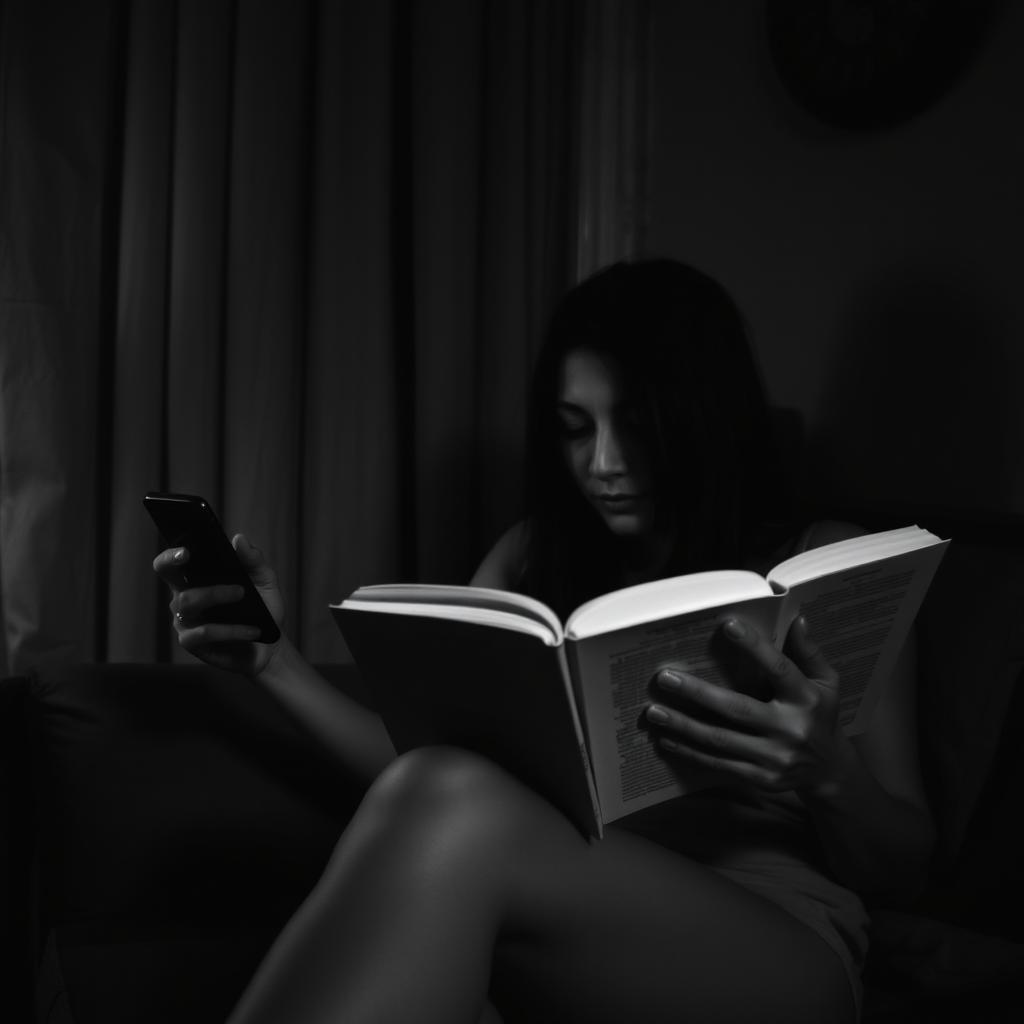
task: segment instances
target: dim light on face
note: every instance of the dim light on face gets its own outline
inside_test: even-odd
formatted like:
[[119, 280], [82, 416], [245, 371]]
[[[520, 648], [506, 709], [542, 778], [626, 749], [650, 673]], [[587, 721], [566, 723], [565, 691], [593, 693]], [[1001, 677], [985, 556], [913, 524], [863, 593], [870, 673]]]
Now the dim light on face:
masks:
[[563, 365], [557, 406], [563, 455], [568, 469], [580, 492], [613, 534], [625, 538], [643, 538], [654, 530], [656, 499], [650, 453], [643, 434], [640, 410], [635, 400], [626, 390], [614, 359], [602, 353], [580, 348], [568, 354]]

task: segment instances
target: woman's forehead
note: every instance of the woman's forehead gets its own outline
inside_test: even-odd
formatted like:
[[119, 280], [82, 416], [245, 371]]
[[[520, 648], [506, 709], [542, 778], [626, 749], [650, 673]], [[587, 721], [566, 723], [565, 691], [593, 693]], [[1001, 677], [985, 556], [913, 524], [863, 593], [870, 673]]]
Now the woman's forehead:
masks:
[[620, 365], [617, 359], [609, 354], [587, 349], [574, 349], [567, 354], [562, 365], [558, 398], [560, 402], [580, 406], [617, 404], [626, 398], [626, 389]]

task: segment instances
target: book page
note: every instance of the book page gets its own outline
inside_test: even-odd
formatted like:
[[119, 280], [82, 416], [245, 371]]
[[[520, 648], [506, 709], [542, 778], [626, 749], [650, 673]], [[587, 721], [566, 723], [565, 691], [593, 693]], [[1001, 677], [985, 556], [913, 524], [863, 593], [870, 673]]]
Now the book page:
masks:
[[810, 549], [795, 555], [774, 567], [768, 574], [768, 579], [786, 589], [790, 589], [808, 580], [890, 557], [894, 555], [941, 543], [939, 537], [915, 525], [908, 527], [855, 537]]
[[[714, 637], [726, 613], [720, 608], [706, 609], [576, 641], [565, 641], [584, 721], [602, 816], [606, 823], [640, 809], [710, 784], [708, 777], [682, 767], [682, 762], [661, 756], [643, 718], [644, 708], [656, 699], [671, 703], [650, 685], [658, 669], [677, 663], [688, 671], [720, 685], [732, 687], [734, 683], [726, 673]], [[782, 598], [773, 594], [730, 605], [728, 612], [742, 615], [767, 636], [772, 636]]]
[[820, 644], [824, 657], [840, 675], [840, 725], [849, 736], [865, 731], [882, 689], [895, 663], [948, 543], [944, 541], [920, 549], [850, 569], [842, 570], [799, 584], [787, 596], [780, 629], [783, 635], [798, 614], [805, 615], [812, 636]]
[[[437, 606], [449, 608], [482, 608], [525, 617], [545, 625], [557, 644], [562, 641], [562, 624], [553, 611], [541, 601], [519, 593], [489, 588], [456, 585], [406, 584], [381, 584], [359, 588], [350, 596], [350, 600]], [[453, 618], [460, 614], [454, 611]]]
[[688, 613], [700, 609], [714, 608], [772, 594], [772, 588], [760, 574], [745, 570], [717, 570], [652, 581], [605, 594], [583, 604], [568, 617], [564, 633], [575, 640]]
[[430, 604], [378, 599], [362, 600], [353, 597], [337, 605], [329, 605], [331, 609], [343, 609], [372, 612], [377, 614], [457, 621], [501, 628], [536, 637], [549, 646], [559, 646], [559, 637], [553, 633], [549, 625], [505, 609], [467, 604]]

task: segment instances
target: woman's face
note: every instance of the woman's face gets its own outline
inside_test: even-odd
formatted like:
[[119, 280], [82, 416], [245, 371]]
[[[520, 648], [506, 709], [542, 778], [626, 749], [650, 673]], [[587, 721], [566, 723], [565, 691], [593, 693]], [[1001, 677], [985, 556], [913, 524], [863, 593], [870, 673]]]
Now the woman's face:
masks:
[[558, 410], [563, 453], [571, 475], [587, 502], [593, 507], [612, 533], [623, 538], [647, 538], [654, 530], [655, 500], [652, 461], [647, 445], [642, 436], [640, 410], [632, 396], [627, 393], [614, 358], [585, 348], [568, 353], [563, 365], [558, 401]]

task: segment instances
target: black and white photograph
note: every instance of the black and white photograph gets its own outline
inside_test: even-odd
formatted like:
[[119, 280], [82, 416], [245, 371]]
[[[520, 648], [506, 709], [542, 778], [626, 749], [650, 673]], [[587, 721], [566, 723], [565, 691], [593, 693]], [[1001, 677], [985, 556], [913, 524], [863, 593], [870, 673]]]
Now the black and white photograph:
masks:
[[1024, 1015], [1024, 398], [1024, 5], [1006, 0], [0, 0], [0, 1023], [48, 1024], [1016, 1024]]

